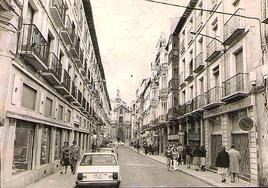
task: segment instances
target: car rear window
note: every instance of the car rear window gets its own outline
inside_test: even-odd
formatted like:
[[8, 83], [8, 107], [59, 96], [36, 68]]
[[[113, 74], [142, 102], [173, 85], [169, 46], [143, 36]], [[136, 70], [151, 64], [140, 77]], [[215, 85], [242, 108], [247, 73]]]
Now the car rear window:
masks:
[[81, 161], [80, 165], [83, 166], [110, 166], [117, 165], [117, 163], [115, 157], [113, 155], [101, 154], [95, 155], [89, 154], [91, 155], [84, 155]]

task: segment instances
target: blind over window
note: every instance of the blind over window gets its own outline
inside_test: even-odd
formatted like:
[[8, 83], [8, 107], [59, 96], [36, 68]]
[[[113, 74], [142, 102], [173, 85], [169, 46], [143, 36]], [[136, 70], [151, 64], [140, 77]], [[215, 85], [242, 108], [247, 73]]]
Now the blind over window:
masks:
[[22, 97], [22, 99], [21, 106], [29, 109], [35, 110], [36, 96], [37, 91], [28, 86], [29, 85], [23, 84]]

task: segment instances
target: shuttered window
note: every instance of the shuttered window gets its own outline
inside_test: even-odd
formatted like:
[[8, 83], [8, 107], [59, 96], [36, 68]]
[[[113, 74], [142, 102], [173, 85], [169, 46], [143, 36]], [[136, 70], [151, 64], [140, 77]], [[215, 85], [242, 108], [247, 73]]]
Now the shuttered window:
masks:
[[23, 84], [22, 97], [21, 106], [25, 108], [35, 110], [36, 101], [36, 97], [37, 91], [25, 84]]

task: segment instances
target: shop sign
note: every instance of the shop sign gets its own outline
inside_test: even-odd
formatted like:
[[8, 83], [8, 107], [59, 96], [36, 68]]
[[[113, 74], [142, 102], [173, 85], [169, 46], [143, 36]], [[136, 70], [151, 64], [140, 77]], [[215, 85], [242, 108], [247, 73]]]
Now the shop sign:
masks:
[[233, 111], [235, 111], [252, 106], [251, 102], [251, 98], [249, 97], [247, 97], [247, 98], [241, 101], [238, 101], [230, 104], [224, 105], [220, 107], [209, 111], [205, 111], [204, 114], [204, 118], [208, 118], [214, 116], [215, 116], [226, 113]]
[[253, 127], [253, 120], [249, 117], [243, 117], [239, 119], [239, 126], [242, 130], [246, 131], [250, 131]]

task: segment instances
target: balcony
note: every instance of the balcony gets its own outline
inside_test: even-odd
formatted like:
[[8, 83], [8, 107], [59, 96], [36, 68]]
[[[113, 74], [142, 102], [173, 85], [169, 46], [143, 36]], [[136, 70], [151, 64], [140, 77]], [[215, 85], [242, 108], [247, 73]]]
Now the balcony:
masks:
[[178, 49], [172, 48], [169, 54], [169, 58], [172, 60], [174, 60], [178, 59], [179, 55], [179, 53]]
[[80, 43], [77, 37], [73, 32], [71, 38], [72, 38], [73, 44], [70, 49], [70, 51], [74, 59], [77, 59], [79, 56], [79, 51]]
[[216, 6], [218, 2], [218, 0], [211, 0], [211, 9], [213, 10]]
[[194, 68], [193, 72], [197, 73], [201, 71], [205, 67], [203, 59], [203, 52], [198, 53], [200, 54], [195, 58], [194, 67]]
[[51, 16], [57, 25], [57, 26], [62, 27], [63, 27], [65, 22], [66, 12], [67, 8], [64, 3], [63, 0], [52, 0], [50, 6], [50, 10]]
[[202, 113], [204, 111], [203, 108], [205, 104], [206, 98], [207, 97], [203, 94], [205, 93], [201, 94], [194, 98], [192, 102], [193, 102], [193, 113]]
[[59, 85], [61, 84], [60, 79], [61, 81], [62, 67], [62, 66], [60, 62], [54, 53], [50, 52], [49, 55], [49, 61], [48, 70], [42, 73], [43, 77], [49, 82], [54, 85]]
[[210, 110], [211, 109], [216, 108], [223, 104], [221, 101], [221, 88], [218, 86], [216, 86], [208, 90], [205, 94], [206, 99], [205, 103], [206, 102], [203, 108], [206, 110]]
[[62, 71], [61, 82], [60, 82], [61, 84], [55, 86], [55, 87], [58, 91], [60, 93], [63, 95], [67, 95], [70, 94], [70, 90], [71, 78], [66, 70], [63, 69]]
[[187, 33], [188, 46], [189, 45], [192, 43], [193, 39], [193, 34], [190, 33], [193, 31], [193, 27], [190, 27]]
[[81, 73], [85, 78], [87, 74], [87, 63], [85, 62], [83, 67], [81, 68], [80, 69]]
[[185, 81], [189, 82], [193, 80], [194, 76], [193, 75], [193, 71], [191, 66], [189, 69], [189, 71], [185, 78]]
[[66, 96], [67, 99], [71, 102], [73, 103], [71, 104], [78, 105], [79, 105], [77, 99], [77, 86], [76, 88], [75, 83], [73, 80], [71, 86], [71, 91], [70, 95]]
[[244, 98], [248, 96], [249, 94], [249, 84], [248, 73], [239, 73], [234, 76], [230, 78], [223, 82], [223, 93], [222, 97], [224, 98], [220, 99], [225, 102], [231, 102], [239, 100]]
[[82, 96], [82, 92], [78, 89], [77, 93], [78, 91], [77, 96], [77, 100], [80, 105], [82, 105], [82, 100], [83, 100]]
[[262, 23], [267, 24], [268, 24], [268, 7], [267, 9], [268, 5], [268, 1], [266, 0], [264, 0], [263, 5], [264, 3], [262, 13], [262, 20], [263, 18]]
[[86, 84], [90, 84], [90, 78], [91, 80], [90, 75], [88, 70], [88, 73], [85, 77], [85, 82]]
[[184, 116], [186, 117], [194, 115], [192, 114], [193, 108], [193, 104], [192, 100], [190, 101], [188, 101], [185, 105], [185, 112]]
[[178, 108], [177, 107], [173, 107], [169, 109], [168, 112], [168, 120], [176, 120], [177, 119], [179, 115]]
[[179, 78], [173, 78], [169, 81], [168, 86], [168, 92], [172, 91], [173, 90], [178, 90], [179, 88]]
[[150, 101], [150, 105], [153, 107], [157, 107], [158, 101], [156, 98], [152, 98]]
[[180, 44], [180, 51], [182, 55], [185, 51], [185, 39], [182, 39], [182, 42]]
[[184, 115], [186, 112], [186, 104], [182, 104], [184, 105], [179, 105], [178, 108], [178, 116], [180, 117], [184, 116]]
[[[229, 19], [224, 25], [224, 40], [223, 44], [225, 45], [229, 45], [239, 37], [245, 32], [245, 27], [244, 18], [238, 17], [239, 16], [234, 16], [232, 15]], [[244, 15], [242, 9], [239, 9], [233, 14], [238, 15]]]
[[159, 122], [166, 122], [168, 120], [167, 115], [168, 114], [163, 114], [159, 116]]
[[179, 76], [179, 87], [181, 87], [181, 88], [185, 86], [186, 85], [185, 80], [185, 74], [186, 73], [182, 72], [181, 73]]
[[221, 54], [221, 50], [219, 42], [214, 39], [212, 40], [211, 40], [207, 47], [207, 57], [205, 61], [207, 62], [211, 62], [212, 61]]
[[168, 70], [168, 64], [167, 63], [163, 63], [162, 65], [161, 63], [161, 73], [164, 74], [162, 73], [167, 74]]
[[201, 10], [199, 14], [196, 18], [196, 31], [198, 31], [203, 23], [202, 20], [202, 15]]
[[21, 46], [20, 53], [27, 64], [31, 65], [33, 67], [37, 70], [43, 70], [43, 71], [47, 70], [48, 62], [48, 44], [47, 42], [38, 29], [34, 24], [24, 24], [23, 27], [22, 31]]
[[79, 68], [83, 68], [83, 59], [84, 61], [83, 56], [84, 56], [83, 52], [81, 48], [80, 47], [78, 53], [79, 51], [78, 55], [79, 53], [78, 58], [75, 58], [75, 61], [77, 65]]
[[69, 17], [70, 16], [66, 16], [65, 22], [65, 26], [61, 28], [60, 33], [60, 34], [64, 41], [67, 45], [72, 45], [73, 43], [73, 37], [74, 37], [73, 35], [71, 21]]

